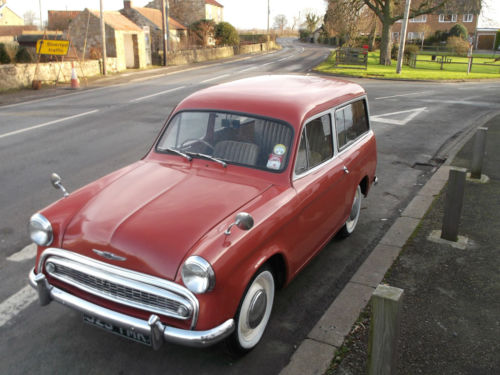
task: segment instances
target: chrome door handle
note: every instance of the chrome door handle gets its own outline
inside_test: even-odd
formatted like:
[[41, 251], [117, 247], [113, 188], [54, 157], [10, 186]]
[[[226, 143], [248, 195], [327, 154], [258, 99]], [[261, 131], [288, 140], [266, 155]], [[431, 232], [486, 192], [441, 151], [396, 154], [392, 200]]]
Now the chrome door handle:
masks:
[[343, 166], [343, 171], [344, 169], [345, 174], [349, 174], [350, 172], [346, 166]]

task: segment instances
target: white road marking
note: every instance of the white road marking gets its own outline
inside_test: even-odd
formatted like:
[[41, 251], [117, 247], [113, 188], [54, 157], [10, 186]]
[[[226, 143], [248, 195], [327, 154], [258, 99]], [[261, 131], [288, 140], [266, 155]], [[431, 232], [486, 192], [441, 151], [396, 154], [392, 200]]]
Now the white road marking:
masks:
[[432, 91], [426, 91], [422, 92], [416, 92], [404, 94], [395, 95], [382, 97], [375, 98], [375, 100], [387, 99], [390, 98], [401, 97], [414, 95], [425, 94], [432, 93]]
[[0, 327], [1, 327], [19, 313], [26, 308], [32, 303], [37, 300], [38, 296], [34, 289], [29, 285], [27, 285], [19, 291], [4, 301], [0, 305]]
[[32, 243], [31, 244], [25, 247], [21, 250], [18, 252], [13, 254], [7, 258], [8, 261], [19, 262], [26, 260], [33, 259], [36, 255], [37, 248], [36, 244]]
[[163, 91], [153, 94], [130, 100], [130, 102], [138, 102], [149, 98], [168, 93], [184, 88], [186, 86], [181, 86], [179, 87]]
[[293, 56], [289, 56], [284, 58], [283, 58], [276, 61], [276, 62], [280, 62], [290, 58]]
[[8, 137], [14, 135], [26, 132], [40, 128], [60, 123], [69, 120], [81, 117], [98, 112], [100, 110], [94, 110], [90, 111], [71, 116], [56, 120], [37, 125], [11, 132], [3, 134], [0, 135], [0, 139]]
[[264, 64], [259, 65], [262, 67], [262, 66], [266, 66], [274, 63], [274, 61], [269, 62]]
[[218, 76], [202, 81], [201, 82], [201, 83], [205, 83], [217, 80], [223, 78], [230, 76], [228, 75], [230, 74], [225, 74], [223, 75]]
[[[370, 120], [373, 121], [379, 122], [396, 125], [405, 125], [419, 114], [426, 111], [427, 107], [420, 107], [422, 108], [417, 108], [409, 110], [395, 112], [374, 116], [370, 116]], [[400, 115], [407, 113], [409, 114], [402, 119], [386, 118]]]
[[255, 65], [254, 67], [250, 67], [239, 71], [240, 73], [245, 72], [251, 70], [257, 69], [257, 68]]

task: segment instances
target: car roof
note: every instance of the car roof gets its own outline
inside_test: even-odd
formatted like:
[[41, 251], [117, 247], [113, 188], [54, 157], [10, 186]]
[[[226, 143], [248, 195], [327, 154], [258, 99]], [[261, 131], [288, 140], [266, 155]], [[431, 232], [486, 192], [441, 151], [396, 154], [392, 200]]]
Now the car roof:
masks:
[[357, 84], [339, 79], [309, 75], [265, 75], [229, 82], [203, 89], [189, 96], [178, 105], [176, 111], [191, 109], [219, 110], [252, 114], [284, 120], [296, 128], [300, 126], [304, 120], [313, 115], [326, 110], [334, 106], [365, 94], [363, 88]]

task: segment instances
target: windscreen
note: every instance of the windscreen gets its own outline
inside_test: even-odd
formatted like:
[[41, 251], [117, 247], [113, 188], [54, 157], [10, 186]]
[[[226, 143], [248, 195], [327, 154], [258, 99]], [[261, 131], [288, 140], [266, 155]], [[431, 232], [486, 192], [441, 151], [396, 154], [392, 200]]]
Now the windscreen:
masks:
[[156, 147], [156, 152], [180, 152], [193, 157], [209, 157], [221, 160], [229, 164], [236, 164], [276, 172], [280, 172], [286, 168], [292, 143], [293, 131], [289, 125], [275, 120], [231, 113], [208, 111], [184, 111], [176, 114], [171, 120]]

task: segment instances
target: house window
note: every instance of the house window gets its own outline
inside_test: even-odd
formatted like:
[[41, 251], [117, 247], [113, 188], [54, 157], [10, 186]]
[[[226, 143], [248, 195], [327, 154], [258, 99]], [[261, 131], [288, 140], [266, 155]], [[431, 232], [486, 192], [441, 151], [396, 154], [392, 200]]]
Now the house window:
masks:
[[410, 22], [415, 23], [425, 23], [427, 20], [427, 15], [421, 15], [410, 19]]
[[407, 36], [408, 40], [412, 40], [423, 39], [423, 32], [408, 32]]
[[449, 22], [456, 22], [457, 20], [457, 14], [439, 14], [439, 21], [440, 23]]
[[473, 14], [464, 14], [463, 17], [463, 22], [473, 22]]

